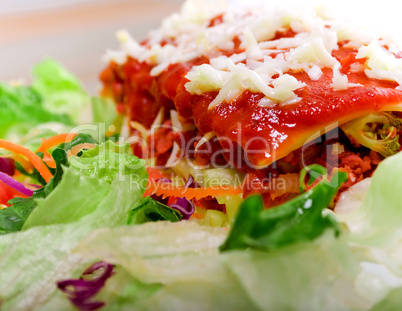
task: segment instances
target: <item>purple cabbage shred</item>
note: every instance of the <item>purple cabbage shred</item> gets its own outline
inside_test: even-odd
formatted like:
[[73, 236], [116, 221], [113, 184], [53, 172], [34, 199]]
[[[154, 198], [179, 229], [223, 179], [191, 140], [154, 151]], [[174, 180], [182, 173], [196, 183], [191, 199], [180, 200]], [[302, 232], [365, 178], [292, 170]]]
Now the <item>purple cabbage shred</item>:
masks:
[[196, 183], [192, 175], [189, 175], [189, 176], [184, 187], [189, 188], [197, 188], [198, 185]]
[[[169, 199], [168, 197], [164, 198], [163, 199], [163, 195], [160, 195], [152, 194], [150, 197], [155, 200], [165, 205], [167, 205]], [[157, 182], [168, 183], [172, 183], [172, 180], [171, 180], [167, 178], [160, 178], [155, 181]]]
[[[169, 197], [164, 198], [160, 195], [152, 194], [151, 198], [159, 202], [168, 206], [173, 209], [177, 210], [182, 216], [184, 220], [188, 220], [194, 212], [195, 211], [195, 207], [192, 201], [193, 200], [188, 200], [185, 198], [178, 198], [177, 202], [173, 204], [168, 204]], [[184, 187], [189, 188], [196, 188], [197, 184], [195, 183], [194, 179], [190, 174], [189, 176], [184, 186]], [[157, 180], [155, 180], [164, 183], [172, 183], [172, 180], [171, 180], [167, 178], [161, 178]]]
[[[191, 201], [193, 200], [188, 200], [185, 198], [178, 198], [177, 202], [173, 204], [169, 204], [168, 206], [180, 212], [183, 217], [184, 220], [188, 220], [195, 211], [195, 207], [193, 202]], [[189, 175], [184, 187], [189, 188], [196, 188], [197, 186], [192, 175]]]
[[169, 204], [168, 206], [180, 212], [180, 213], [183, 217], [184, 220], [188, 220], [194, 212], [195, 211], [195, 207], [192, 201], [185, 198], [178, 198], [177, 202], [173, 204]]
[[113, 265], [101, 261], [94, 264], [84, 271], [80, 279], [70, 279], [57, 282], [57, 287], [64, 293], [65, 293], [72, 304], [80, 310], [85, 311], [89, 311], [96, 310], [104, 306], [104, 302], [93, 300], [94, 296], [100, 291], [106, 282], [113, 274]]

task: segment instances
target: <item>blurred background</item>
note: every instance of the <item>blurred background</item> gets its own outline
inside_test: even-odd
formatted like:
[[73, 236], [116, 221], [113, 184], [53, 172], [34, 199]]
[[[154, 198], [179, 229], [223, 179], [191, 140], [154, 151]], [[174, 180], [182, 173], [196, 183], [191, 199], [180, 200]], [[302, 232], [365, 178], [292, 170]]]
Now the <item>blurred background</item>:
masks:
[[[0, 0], [0, 81], [6, 81], [22, 79], [28, 83], [30, 68], [45, 57], [50, 56], [60, 61], [83, 81], [87, 89], [93, 94], [97, 93], [100, 87], [98, 80], [99, 73], [106, 65], [101, 59], [107, 49], [117, 49], [119, 45], [115, 37], [116, 30], [124, 28], [128, 29], [136, 40], [141, 41], [151, 29], [158, 27], [162, 18], [178, 10], [185, 0], [7, 0]], [[331, 7], [332, 12], [338, 11], [338, 15], [361, 22], [373, 27], [379, 27], [394, 30], [402, 37], [402, 21], [399, 15], [402, 4], [394, 0], [371, 1], [363, 0], [340, 0], [336, 1], [316, 0], [303, 0], [303, 4], [320, 3]], [[227, 0], [238, 5], [243, 5], [258, 2], [275, 0]], [[279, 3], [296, 2], [300, 4], [299, 0], [278, 0]], [[209, 0], [213, 3], [219, 0]]]
[[0, 81], [21, 80], [26, 82], [30, 81], [30, 70], [33, 64], [38, 62], [47, 56], [53, 57], [61, 62], [81, 79], [88, 90], [93, 94], [98, 93], [100, 86], [98, 79], [99, 72], [107, 65], [101, 59], [107, 49], [117, 49], [119, 45], [115, 37], [116, 30], [124, 28], [129, 30], [136, 40], [142, 40], [150, 30], [159, 26], [162, 18], [178, 10], [184, 0], [38, 0], [1, 0], [0, 5]]

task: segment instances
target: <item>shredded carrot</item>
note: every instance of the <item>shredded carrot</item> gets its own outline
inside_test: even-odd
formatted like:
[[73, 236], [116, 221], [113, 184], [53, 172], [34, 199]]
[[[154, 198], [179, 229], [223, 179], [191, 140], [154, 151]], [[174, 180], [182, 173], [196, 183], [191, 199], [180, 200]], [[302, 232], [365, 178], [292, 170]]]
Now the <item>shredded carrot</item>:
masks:
[[72, 149], [67, 152], [68, 153], [68, 157], [74, 156], [78, 154], [81, 150], [85, 148], [86, 149], [91, 149], [95, 147], [97, 145], [90, 143], [83, 143], [78, 145], [77, 145], [71, 148]]
[[73, 141], [71, 140], [79, 134], [75, 133], [63, 133], [54, 136], [47, 139], [42, 139], [42, 143], [40, 147], [38, 148], [36, 152], [45, 152], [49, 149], [55, 146], [59, 145], [63, 143], [67, 143]]
[[205, 215], [198, 213], [193, 213], [191, 216], [192, 219], [201, 219], [205, 217]]
[[148, 178], [151, 180], [156, 180], [162, 178], [166, 178], [166, 177], [159, 169], [152, 167], [147, 167], [146, 169], [148, 174]]
[[25, 156], [32, 164], [38, 171], [45, 180], [47, 182], [49, 182], [52, 177], [53, 177], [51, 173], [44, 163], [43, 163], [41, 158], [33, 152], [30, 150], [26, 148], [8, 141], [1, 139], [0, 140], [0, 148], [2, 148], [12, 152], [15, 153]]
[[42, 161], [48, 165], [48, 167], [53, 168], [53, 169], [56, 168], [56, 164], [54, 160], [49, 153], [46, 152], [43, 157]]
[[43, 160], [48, 166], [52, 168], [56, 168], [56, 164], [55, 164], [54, 160], [48, 151], [51, 148], [55, 146], [59, 145], [63, 143], [67, 143], [73, 141], [71, 140], [79, 134], [76, 133], [64, 133], [53, 136], [47, 139], [42, 139], [42, 143], [40, 147], [38, 148], [36, 152], [42, 152], [44, 153]]
[[207, 187], [197, 188], [189, 188], [182, 186], [175, 186], [171, 184], [163, 183], [156, 183], [148, 180], [147, 188], [145, 194], [146, 195], [154, 194], [158, 195], [162, 195], [164, 197], [169, 197], [173, 196], [178, 197], [189, 199], [199, 199], [210, 196], [215, 197], [223, 195], [236, 195], [242, 193], [242, 189], [239, 187], [230, 186], [226, 185], [222, 186]]

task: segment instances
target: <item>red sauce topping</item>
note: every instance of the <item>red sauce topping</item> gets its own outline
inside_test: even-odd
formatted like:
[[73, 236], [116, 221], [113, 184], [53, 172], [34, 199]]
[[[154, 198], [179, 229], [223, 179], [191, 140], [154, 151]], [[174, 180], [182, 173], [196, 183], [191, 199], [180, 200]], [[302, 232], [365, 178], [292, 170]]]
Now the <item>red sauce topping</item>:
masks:
[[[395, 89], [398, 84], [368, 78], [363, 72], [355, 72], [351, 70], [351, 63], [363, 64], [365, 59], [355, 60], [356, 51], [342, 46], [332, 54], [340, 61], [342, 67], [340, 71], [348, 76], [349, 83], [358, 83], [363, 86], [351, 87], [342, 91], [335, 91], [332, 87], [332, 69], [324, 68], [322, 77], [313, 82], [305, 72], [292, 73], [298, 80], [305, 82], [306, 86], [294, 92], [302, 99], [298, 103], [270, 108], [257, 106], [263, 94], [246, 91], [229, 103], [222, 103], [208, 111], [208, 107], [218, 92], [211, 92], [198, 96], [189, 94], [185, 89], [186, 78], [184, 77], [193, 66], [208, 62], [208, 58], [200, 58], [184, 64], [173, 64], [157, 77], [150, 77], [151, 66], [129, 58], [124, 65], [118, 66], [113, 63], [102, 73], [101, 78], [105, 86], [104, 93], [113, 96], [117, 103], [120, 111], [128, 113], [130, 120], [141, 122], [145, 127], [150, 127], [160, 108], [164, 106], [166, 118], [170, 109], [176, 109], [182, 117], [193, 121], [201, 133], [213, 131], [221, 138], [226, 138], [242, 147], [253, 166], [266, 166], [283, 157], [304, 144], [312, 137], [348, 121], [372, 112], [394, 110], [392, 106], [402, 103], [402, 92]], [[292, 36], [293, 34], [286, 32], [281, 36]]]

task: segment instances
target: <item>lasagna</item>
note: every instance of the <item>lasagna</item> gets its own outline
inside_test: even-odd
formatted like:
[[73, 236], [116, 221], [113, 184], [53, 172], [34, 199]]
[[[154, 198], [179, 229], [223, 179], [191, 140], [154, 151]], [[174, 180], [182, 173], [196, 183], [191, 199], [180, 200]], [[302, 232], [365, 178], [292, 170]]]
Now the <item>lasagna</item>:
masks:
[[[341, 191], [371, 175], [381, 160], [400, 150], [400, 140], [402, 101], [402, 59], [396, 43], [390, 39], [374, 35], [346, 21], [333, 18], [319, 9], [295, 7], [265, 6], [248, 9], [220, 3], [210, 7], [205, 1], [186, 1], [180, 12], [165, 19], [160, 28], [150, 33], [145, 41], [137, 43], [126, 30], [117, 32], [122, 50], [108, 52], [106, 56], [109, 63], [102, 73], [103, 95], [113, 98], [133, 140], [133, 152], [161, 168], [170, 170], [186, 179], [190, 174], [200, 184], [205, 183], [205, 172], [212, 169], [229, 170], [239, 177], [244, 198], [253, 193], [262, 193], [266, 207], [275, 206], [299, 194], [298, 182], [302, 168], [314, 164], [322, 165], [330, 172], [341, 170], [348, 172], [348, 181], [342, 186]], [[204, 207], [224, 211], [225, 206], [211, 198], [203, 203]], [[204, 176], [199, 181], [196, 173]]]

